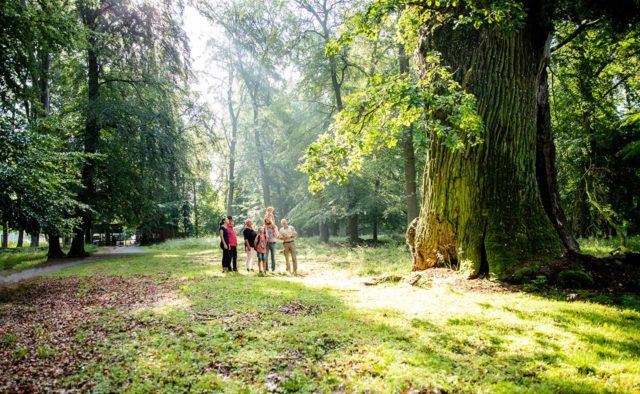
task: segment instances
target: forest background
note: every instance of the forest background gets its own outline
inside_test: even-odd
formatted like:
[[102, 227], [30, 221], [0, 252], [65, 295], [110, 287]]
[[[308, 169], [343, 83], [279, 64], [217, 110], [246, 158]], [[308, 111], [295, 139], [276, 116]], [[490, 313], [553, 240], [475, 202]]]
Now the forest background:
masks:
[[[40, 232], [47, 235], [50, 257], [63, 256], [62, 243], [69, 247], [68, 256], [83, 255], [95, 232], [111, 232], [109, 224], [120, 224], [149, 242], [167, 233], [198, 236], [215, 233], [221, 215], [258, 219], [266, 206], [274, 206], [278, 217], [287, 217], [304, 236], [318, 235], [324, 243], [339, 235], [354, 243], [370, 236], [375, 242], [381, 232], [400, 236], [418, 215], [425, 192], [423, 178], [429, 142], [434, 140], [433, 117], [416, 114], [416, 106], [397, 106], [423, 81], [409, 27], [427, 23], [404, 13], [397, 2], [321, 1], [124, 1], [4, 1], [2, 8], [1, 136], [0, 205], [3, 227], [3, 247], [8, 247], [8, 230], [19, 231], [18, 245], [27, 233], [37, 247]], [[586, 2], [580, 7], [566, 6], [552, 33], [547, 83], [557, 167], [558, 193], [572, 237], [620, 237], [621, 250], [640, 227], [640, 139], [638, 29], [633, 23], [635, 2], [621, 5], [617, 11], [600, 10]], [[463, 121], [435, 128], [447, 149], [467, 149], [483, 142], [482, 127], [471, 98], [441, 95], [461, 109], [453, 113]], [[518, 19], [510, 7], [519, 2], [500, 2], [480, 17], [471, 16], [464, 23], [482, 25]], [[623, 18], [624, 7], [630, 7], [632, 15]], [[457, 7], [436, 2], [432, 7]]]

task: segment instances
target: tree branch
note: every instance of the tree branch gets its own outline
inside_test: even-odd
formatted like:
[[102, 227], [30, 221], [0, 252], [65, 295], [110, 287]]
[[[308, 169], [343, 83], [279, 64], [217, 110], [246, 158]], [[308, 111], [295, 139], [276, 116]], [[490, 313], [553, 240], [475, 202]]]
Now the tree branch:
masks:
[[558, 50], [569, 43], [583, 32], [587, 30], [588, 28], [593, 26], [599, 23], [602, 19], [598, 19], [591, 21], [584, 21], [570, 34], [563, 40], [549, 50], [552, 53]]
[[633, 75], [627, 75], [622, 78], [615, 84], [602, 95], [600, 96], [599, 100], [602, 100], [616, 89], [623, 83], [631, 77]]
[[116, 82], [127, 83], [133, 85], [135, 85], [139, 83], [146, 83], [149, 81], [143, 80], [122, 79], [120, 78], [109, 78], [99, 82], [99, 85], [103, 85], [109, 83]]

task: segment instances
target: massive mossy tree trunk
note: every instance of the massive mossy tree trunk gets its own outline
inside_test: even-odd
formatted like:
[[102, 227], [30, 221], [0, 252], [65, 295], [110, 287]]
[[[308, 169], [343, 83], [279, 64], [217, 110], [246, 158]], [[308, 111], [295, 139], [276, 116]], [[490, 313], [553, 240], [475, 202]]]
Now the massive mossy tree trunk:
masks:
[[469, 27], [453, 29], [452, 25], [444, 25], [425, 38], [421, 50], [423, 55], [432, 48], [441, 52], [444, 64], [450, 67], [464, 87], [477, 97], [479, 111], [485, 126], [482, 143], [468, 149], [454, 151], [444, 146], [443, 141], [435, 135], [430, 136], [424, 180], [424, 197], [420, 215], [415, 227], [415, 241], [412, 247], [414, 255], [414, 271], [449, 262], [456, 262], [462, 270], [472, 275], [488, 272], [497, 277], [505, 277], [514, 265], [529, 259], [541, 259], [558, 255], [561, 251], [559, 239], [544, 211], [536, 179], [536, 119], [538, 82], [542, 71], [544, 50], [548, 34], [546, 27], [537, 24], [537, 10], [531, 9], [522, 29], [515, 31], [476, 30]]

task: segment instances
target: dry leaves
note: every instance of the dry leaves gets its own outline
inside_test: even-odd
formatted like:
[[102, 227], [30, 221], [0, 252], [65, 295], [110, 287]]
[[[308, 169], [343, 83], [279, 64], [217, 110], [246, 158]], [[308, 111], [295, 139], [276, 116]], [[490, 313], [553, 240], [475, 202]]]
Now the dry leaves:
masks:
[[[64, 378], [73, 374], [90, 361], [100, 359], [96, 347], [114, 332], [132, 331], [145, 324], [127, 315], [128, 309], [153, 304], [165, 291], [167, 283], [159, 284], [147, 278], [137, 277], [127, 279], [110, 276], [96, 276], [89, 278], [60, 278], [46, 279], [10, 287], [0, 288], [0, 392], [41, 392], [59, 388]], [[105, 320], [106, 308], [114, 308], [112, 319]], [[81, 389], [90, 389], [91, 383], [87, 382]]]

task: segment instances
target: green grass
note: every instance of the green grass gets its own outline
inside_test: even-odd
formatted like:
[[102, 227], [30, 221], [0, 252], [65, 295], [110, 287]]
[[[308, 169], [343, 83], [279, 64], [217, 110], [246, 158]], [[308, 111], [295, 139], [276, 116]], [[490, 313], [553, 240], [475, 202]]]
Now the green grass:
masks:
[[14, 250], [6, 250], [0, 251], [0, 270], [18, 270], [28, 268], [43, 263], [47, 260], [47, 253], [46, 249], [32, 249], [24, 248], [26, 249]]
[[[6, 270], [19, 271], [37, 266], [47, 261], [47, 253], [46, 244], [38, 248], [5, 249], [0, 251], [0, 271]], [[87, 253], [94, 253], [101, 249], [94, 245], [86, 244], [85, 249]], [[68, 253], [68, 249], [64, 251]]]
[[[244, 252], [239, 252], [240, 274], [222, 274], [216, 239], [173, 241], [147, 248], [146, 255], [121, 257], [73, 267], [56, 273], [55, 277], [106, 275], [119, 275], [135, 281], [143, 274], [166, 284], [166, 293], [154, 305], [132, 309], [114, 307], [100, 310], [99, 321], [78, 322], [76, 335], [83, 339], [93, 326], [112, 327], [111, 334], [95, 348], [102, 357], [93, 359], [81, 370], [59, 384], [70, 388], [89, 381], [93, 391], [234, 392], [248, 393], [279, 392], [408, 392], [412, 390], [459, 392], [524, 393], [585, 393], [638, 392], [640, 388], [640, 314], [638, 297], [626, 295], [622, 306], [605, 305], [612, 300], [604, 295], [600, 304], [579, 301], [569, 302], [526, 293], [474, 292], [455, 286], [455, 274], [444, 278], [434, 277], [430, 287], [418, 288], [399, 283], [368, 287], [362, 285], [363, 277], [408, 273], [411, 263], [404, 247], [359, 248], [328, 247], [304, 240], [298, 243], [301, 278], [278, 274], [261, 277], [244, 271]], [[19, 338], [7, 336], [4, 341], [16, 348], [14, 358], [26, 357]], [[56, 349], [43, 344], [35, 353], [42, 359], [55, 359]], [[281, 247], [277, 256], [280, 267], [284, 264]]]
[[[620, 248], [620, 240], [617, 236], [609, 239], [596, 238], [580, 239], [578, 241], [582, 252], [598, 257], [603, 257], [610, 256], [611, 252]], [[631, 251], [640, 252], [640, 235], [635, 235], [637, 236], [628, 237], [627, 242], [627, 248]]]

